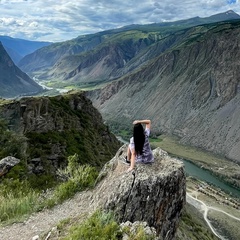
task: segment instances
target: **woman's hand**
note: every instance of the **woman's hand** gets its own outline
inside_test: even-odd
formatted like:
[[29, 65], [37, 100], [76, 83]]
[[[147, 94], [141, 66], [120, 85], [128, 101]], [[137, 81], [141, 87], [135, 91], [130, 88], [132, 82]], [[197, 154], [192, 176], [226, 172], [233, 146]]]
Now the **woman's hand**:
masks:
[[147, 120], [137, 120], [133, 121], [133, 123], [134, 125], [139, 123], [142, 124], [146, 124], [146, 128], [149, 128], [150, 130], [151, 126], [151, 120], [145, 119]]
[[127, 173], [132, 171], [134, 168], [133, 167], [129, 167], [126, 172], [127, 172]]

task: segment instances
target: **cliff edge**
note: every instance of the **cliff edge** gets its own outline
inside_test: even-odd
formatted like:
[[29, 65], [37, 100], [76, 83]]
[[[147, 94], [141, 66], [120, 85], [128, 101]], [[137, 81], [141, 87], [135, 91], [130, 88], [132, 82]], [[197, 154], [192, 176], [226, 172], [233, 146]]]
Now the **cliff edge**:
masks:
[[185, 203], [186, 189], [186, 181], [183, 164], [179, 161], [173, 158], [169, 157], [167, 153], [159, 148], [154, 150], [155, 162], [152, 164], [136, 164], [135, 170], [129, 173], [126, 173], [127, 166], [123, 160], [127, 150], [127, 145], [123, 145], [119, 150], [114, 158], [105, 165], [98, 178], [104, 177], [104, 179], [97, 184], [97, 191], [93, 200], [98, 202], [98, 205], [102, 205], [104, 209], [114, 211], [116, 214], [119, 222], [131, 222], [142, 221], [147, 222], [149, 226], [155, 228], [158, 236], [164, 239], [173, 239], [176, 233], [182, 210]]

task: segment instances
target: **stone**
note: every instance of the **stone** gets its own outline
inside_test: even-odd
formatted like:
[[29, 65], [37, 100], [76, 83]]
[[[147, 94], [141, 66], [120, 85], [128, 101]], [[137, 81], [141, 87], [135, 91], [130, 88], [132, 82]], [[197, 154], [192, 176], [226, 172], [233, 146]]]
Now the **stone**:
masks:
[[39, 236], [37, 235], [33, 237], [32, 240], [39, 240]]
[[0, 176], [2, 176], [9, 172], [9, 170], [19, 163], [20, 161], [20, 160], [16, 158], [11, 156], [8, 156], [0, 160]]
[[155, 228], [158, 237], [164, 237], [167, 235], [169, 239], [173, 239], [176, 233], [182, 210], [186, 201], [186, 178], [183, 163], [176, 159], [172, 158], [165, 152], [159, 148], [154, 150], [155, 162], [152, 164], [137, 164], [134, 171], [127, 173], [128, 165], [124, 164], [122, 159], [126, 155], [127, 147], [125, 143], [118, 151], [114, 158], [104, 166], [98, 180], [97, 187], [98, 190], [94, 197], [94, 201], [98, 206], [102, 206], [104, 210], [114, 211], [119, 222], [146, 222], [147, 226]]
[[[142, 228], [146, 236], [153, 240], [156, 239], [156, 240], [158, 239], [156, 235], [156, 229], [152, 227], [152, 228], [149, 227], [146, 222], [143, 222], [137, 221], [133, 223], [132, 223], [128, 221], [124, 223], [121, 223], [120, 228], [123, 232], [123, 239], [121, 240], [130, 240], [131, 238], [130, 234], [135, 235], [139, 230], [139, 228]], [[127, 229], [128, 229], [128, 231], [124, 230]], [[128, 233], [129, 231], [129, 235]]]

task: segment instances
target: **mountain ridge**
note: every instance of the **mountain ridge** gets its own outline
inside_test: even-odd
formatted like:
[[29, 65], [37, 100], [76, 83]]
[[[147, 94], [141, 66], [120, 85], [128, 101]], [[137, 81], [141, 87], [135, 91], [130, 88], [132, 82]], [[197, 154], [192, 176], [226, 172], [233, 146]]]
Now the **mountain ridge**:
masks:
[[[185, 25], [180, 28], [176, 26], [161, 28], [161, 32], [155, 25], [147, 31], [148, 26], [134, 26], [134, 29], [118, 29], [82, 36], [72, 40], [42, 48], [24, 58], [22, 62], [22, 69], [33, 74], [37, 74], [43, 78], [39, 80], [49, 80], [53, 86], [65, 86], [97, 88], [102, 89], [91, 93], [87, 93], [95, 105], [111, 125], [119, 125], [126, 126], [134, 118], [151, 117], [156, 124], [156, 133], [166, 132], [180, 137], [181, 141], [222, 155], [235, 161], [240, 159], [238, 149], [239, 140], [234, 132], [238, 132], [237, 126], [231, 127], [239, 113], [237, 106], [239, 89], [239, 73], [237, 69], [238, 59], [238, 47], [234, 35], [238, 36], [240, 27], [239, 15], [235, 15], [235, 20], [223, 18], [226, 21], [206, 23], [194, 26]], [[212, 16], [211, 21], [228, 16], [231, 12]], [[223, 112], [231, 111], [232, 124], [227, 118]], [[141, 113], [144, 107], [145, 114]], [[223, 125], [228, 130], [222, 129]], [[141, 102], [142, 97], [146, 100]]]
[[16, 65], [17, 65], [21, 58], [33, 52], [42, 47], [52, 44], [51, 42], [38, 41], [34, 41], [16, 38], [13, 38], [8, 36], [0, 35], [0, 40], [2, 43], [4, 47]]
[[[141, 25], [132, 25], [117, 29], [107, 30], [93, 34], [83, 35], [71, 40], [60, 43], [56, 43], [38, 50], [38, 51], [25, 57], [20, 61], [19, 65], [22, 70], [30, 74], [34, 74], [35, 71], [41, 78], [47, 80], [48, 77], [53, 78], [59, 78], [57, 73], [55, 77], [51, 72], [48, 75], [44, 74], [51, 68], [55, 69], [54, 72], [61, 71], [61, 63], [66, 56], [69, 61], [72, 56], [82, 54], [82, 57], [86, 57], [86, 54], [97, 51], [97, 49], [104, 48], [106, 44], [111, 44], [115, 43], [118, 44], [127, 39], [132, 39], [135, 41], [141, 41], [145, 42], [146, 47], [172, 34], [177, 31], [201, 24], [211, 23], [219, 21], [219, 19], [230, 20], [232, 19], [226, 13], [223, 13], [206, 18], [202, 18], [197, 22], [192, 22], [188, 20], [183, 20], [169, 23], [165, 23]], [[235, 19], [240, 19], [240, 16], [232, 11], [231, 12], [230, 16]], [[73, 67], [67, 71], [70, 72], [74, 71]], [[45, 72], [44, 73], [41, 77], [41, 72]], [[105, 79], [96, 79], [96, 81]]]

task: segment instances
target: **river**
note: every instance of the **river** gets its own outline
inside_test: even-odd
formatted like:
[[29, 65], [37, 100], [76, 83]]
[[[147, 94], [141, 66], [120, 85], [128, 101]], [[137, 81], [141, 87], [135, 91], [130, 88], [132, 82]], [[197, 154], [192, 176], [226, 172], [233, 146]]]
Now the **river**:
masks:
[[66, 93], [70, 91], [69, 89], [54, 88], [46, 86], [44, 83], [44, 81], [39, 81], [37, 77], [35, 76], [34, 75], [33, 80], [44, 89], [49, 90], [55, 90], [60, 93]]
[[[215, 176], [209, 171], [197, 166], [189, 161], [182, 159], [178, 159], [183, 162], [185, 167], [185, 171], [187, 176], [191, 176], [203, 181], [204, 181], [217, 187], [229, 194], [234, 195], [232, 196], [236, 197], [240, 198], [240, 190], [235, 188], [229, 184], [228, 184], [216, 176]], [[126, 143], [128, 143], [118, 136], [117, 137], [121, 142]]]
[[218, 187], [227, 193], [228, 193], [236, 197], [240, 198], [240, 191], [229, 184], [228, 184], [219, 178], [213, 175], [212, 174], [210, 171], [202, 169], [202, 168], [197, 166], [189, 161], [182, 159], [180, 160], [184, 163], [185, 169], [185, 171], [188, 176], [191, 176], [203, 181], [208, 182], [206, 183], [212, 184], [217, 187]]

